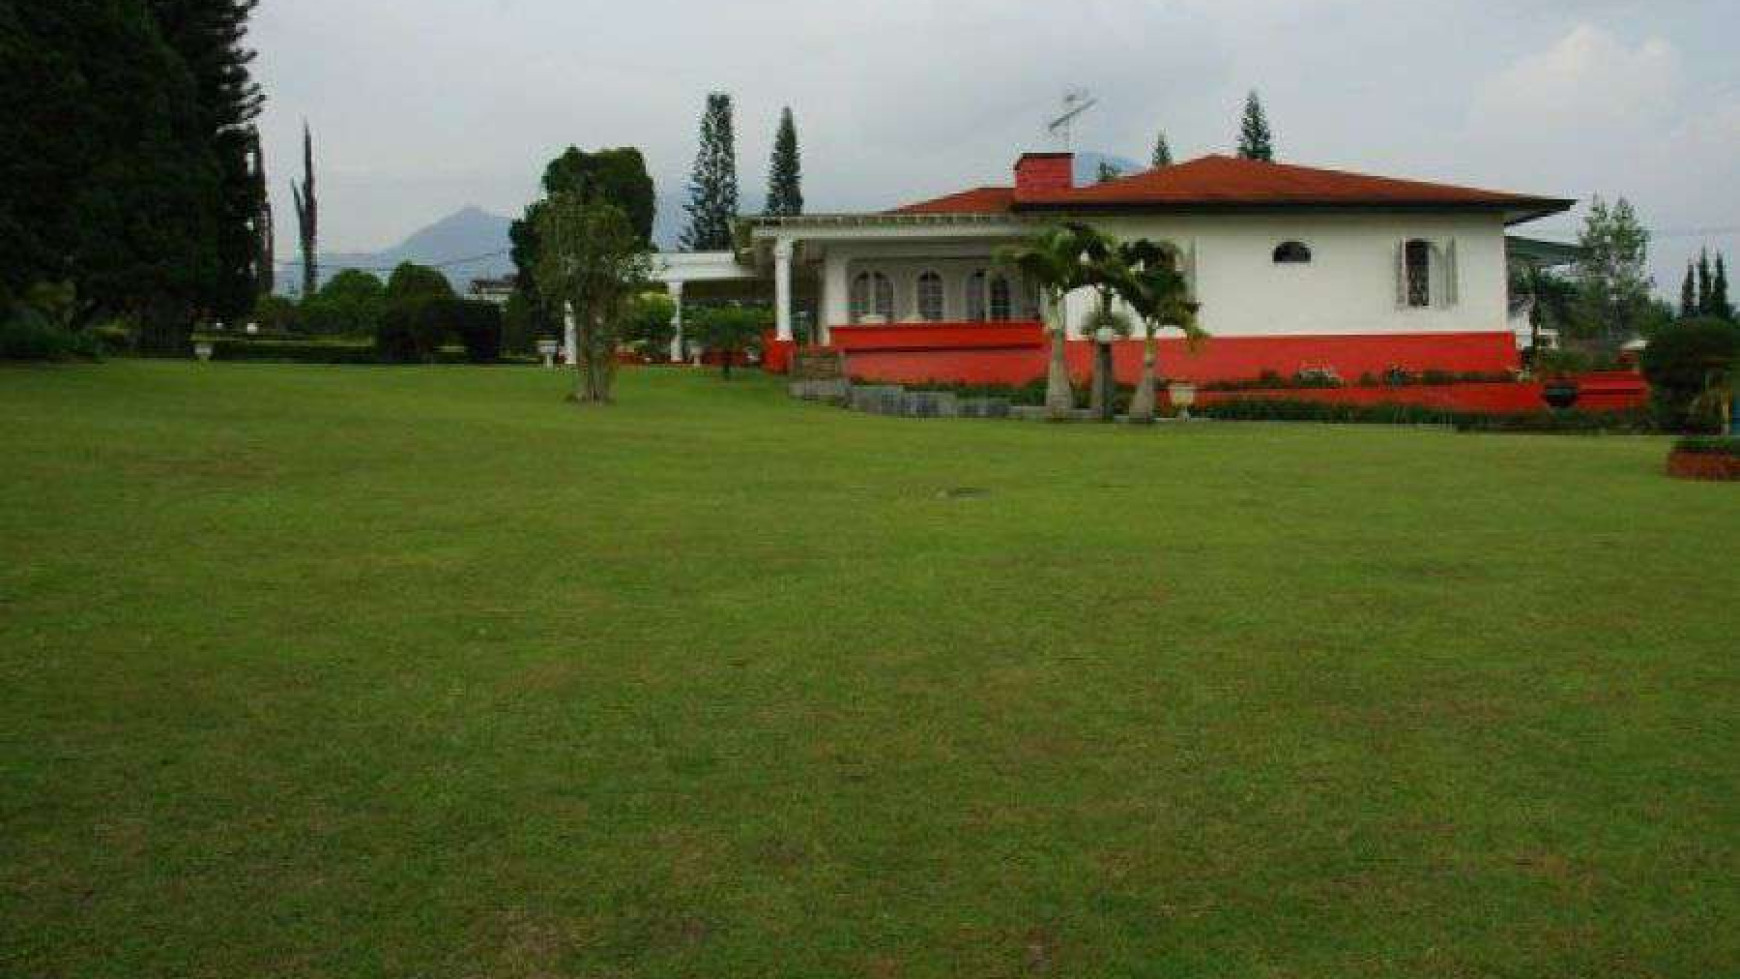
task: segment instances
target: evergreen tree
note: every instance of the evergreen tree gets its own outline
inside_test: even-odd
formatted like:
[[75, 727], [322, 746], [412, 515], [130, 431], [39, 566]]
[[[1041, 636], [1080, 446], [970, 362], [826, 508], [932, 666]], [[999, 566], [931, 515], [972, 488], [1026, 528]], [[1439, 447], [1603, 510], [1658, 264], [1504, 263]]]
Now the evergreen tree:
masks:
[[735, 144], [731, 95], [714, 91], [708, 95], [704, 114], [700, 126], [699, 146], [690, 183], [690, 202], [685, 206], [691, 222], [681, 238], [681, 246], [688, 251], [726, 250], [733, 245], [733, 222], [738, 212], [738, 188], [735, 158]]
[[1152, 167], [1158, 168], [1172, 165], [1173, 158], [1165, 132], [1162, 130], [1158, 132], [1151, 158]]
[[1241, 125], [1238, 150], [1238, 155], [1246, 159], [1269, 162], [1274, 160], [1273, 135], [1257, 92], [1252, 89], [1246, 100]]
[[1096, 182], [1103, 183], [1116, 179], [1122, 175], [1120, 171], [1108, 161], [1102, 160], [1098, 163], [1096, 175]]
[[216, 277], [201, 304], [223, 319], [237, 320], [252, 310], [261, 277], [259, 237], [266, 185], [256, 177], [253, 124], [263, 108], [264, 96], [250, 75], [255, 53], [244, 45], [248, 21], [259, 0], [148, 0], [166, 41], [180, 56], [195, 81], [199, 126], [219, 175], [219, 193], [213, 202], [217, 224], [216, 246], [219, 265]]
[[6, 83], [0, 86], [0, 172], [6, 180], [0, 198], [0, 292], [19, 294], [36, 282], [72, 282], [82, 304], [79, 316], [135, 315], [145, 328], [141, 345], [150, 350], [180, 350], [216, 276], [214, 203], [218, 195], [216, 170], [201, 123], [197, 85], [185, 63], [164, 40], [159, 24], [144, 0], [0, 0], [0, 63], [5, 65]]
[[1651, 281], [1647, 273], [1648, 232], [1639, 223], [1632, 205], [1623, 197], [1610, 207], [1598, 194], [1592, 201], [1579, 243], [1583, 253], [1577, 267], [1579, 323], [1590, 333], [1614, 343], [1636, 333], [1649, 310]]
[[1699, 315], [1711, 315], [1713, 311], [1712, 295], [1713, 291], [1713, 281], [1712, 270], [1707, 248], [1701, 249], [1697, 264], [1697, 308]]
[[1682, 283], [1679, 311], [1680, 318], [1692, 318], [1698, 314], [1695, 281], [1695, 263], [1688, 262], [1686, 273]]
[[313, 297], [318, 290], [318, 203], [316, 192], [311, 132], [305, 121], [304, 128], [304, 175], [300, 186], [292, 179], [292, 194], [298, 220], [299, 237], [303, 262], [302, 297]]
[[252, 194], [259, 204], [252, 224], [254, 235], [254, 255], [253, 266], [256, 294], [260, 297], [270, 296], [276, 287], [275, 228], [274, 214], [267, 188], [267, 177], [262, 146], [258, 129], [250, 126], [250, 171], [254, 188]]
[[774, 216], [802, 215], [804, 202], [801, 187], [801, 159], [792, 111], [786, 106], [782, 111], [775, 139], [770, 163], [768, 191], [765, 214]]
[[1735, 310], [1729, 299], [1727, 278], [1725, 264], [1725, 256], [1719, 251], [1715, 259], [1715, 271], [1711, 289], [1711, 315], [1730, 321], [1735, 318]]

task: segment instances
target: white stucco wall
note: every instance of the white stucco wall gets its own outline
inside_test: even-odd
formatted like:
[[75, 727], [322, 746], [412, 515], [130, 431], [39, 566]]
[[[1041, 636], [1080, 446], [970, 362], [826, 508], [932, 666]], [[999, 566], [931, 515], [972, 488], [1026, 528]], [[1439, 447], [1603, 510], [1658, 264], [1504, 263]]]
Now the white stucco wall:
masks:
[[[1118, 239], [1146, 238], [1176, 245], [1186, 256], [1186, 269], [1192, 276], [1203, 328], [1221, 336], [1507, 331], [1508, 327], [1504, 224], [1498, 214], [1317, 214], [1302, 212], [1290, 215], [1159, 216], [1114, 216], [1095, 219], [1094, 224]], [[1430, 241], [1445, 255], [1454, 242], [1455, 302], [1447, 305], [1437, 301], [1448, 286], [1446, 261], [1437, 266], [1432, 307], [1413, 308], [1397, 304], [1398, 247], [1414, 237]], [[1275, 246], [1292, 239], [1306, 243], [1313, 257], [1308, 264], [1276, 264], [1272, 257]], [[1077, 293], [1070, 300], [1072, 328], [1085, 314], [1092, 296]]]

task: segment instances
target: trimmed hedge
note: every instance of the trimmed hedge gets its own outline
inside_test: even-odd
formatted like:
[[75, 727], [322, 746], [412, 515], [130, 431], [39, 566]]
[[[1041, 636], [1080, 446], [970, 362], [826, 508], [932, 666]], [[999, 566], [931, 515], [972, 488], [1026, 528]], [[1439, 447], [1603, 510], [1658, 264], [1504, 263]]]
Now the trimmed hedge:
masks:
[[1303, 421], [1327, 423], [1427, 425], [1453, 427], [1461, 431], [1552, 432], [1646, 432], [1654, 430], [1652, 418], [1646, 411], [1589, 413], [1572, 411], [1517, 414], [1489, 414], [1448, 411], [1421, 405], [1386, 403], [1367, 405], [1294, 400], [1244, 398], [1196, 406], [1191, 410], [1196, 416], [1227, 420], [1278, 421]]
[[1715, 455], [1740, 458], [1740, 438], [1723, 436], [1689, 436], [1677, 440], [1674, 446], [1674, 451], [1702, 455]]
[[[349, 364], [373, 365], [383, 363], [373, 342], [358, 340], [322, 340], [318, 339], [288, 340], [235, 337], [198, 337], [198, 342], [211, 342], [213, 346], [213, 360], [230, 361], [279, 362], [340, 365]], [[464, 363], [468, 360], [460, 349], [443, 348], [435, 351], [433, 363]]]
[[1662, 423], [1666, 426], [1682, 429], [1712, 428], [1714, 417], [1694, 417], [1693, 404], [1703, 392], [1712, 372], [1728, 369], [1740, 359], [1740, 325], [1721, 320], [1704, 318], [1681, 321], [1661, 330], [1650, 340], [1641, 357], [1643, 371], [1651, 386], [1652, 397]]

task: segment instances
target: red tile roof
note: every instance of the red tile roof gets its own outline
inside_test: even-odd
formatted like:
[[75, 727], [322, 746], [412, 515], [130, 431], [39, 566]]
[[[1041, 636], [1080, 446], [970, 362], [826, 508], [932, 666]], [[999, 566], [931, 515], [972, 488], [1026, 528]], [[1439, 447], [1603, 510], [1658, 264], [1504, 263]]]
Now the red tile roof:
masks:
[[890, 213], [925, 214], [991, 214], [1008, 212], [1014, 202], [1014, 189], [1010, 187], [980, 187], [896, 208]]
[[1574, 201], [1339, 171], [1213, 155], [1096, 184], [1066, 189], [1020, 193], [1009, 187], [984, 187], [896, 208], [895, 213], [934, 214], [999, 213], [1015, 210], [1084, 209], [1247, 208], [1314, 206], [1387, 207], [1479, 207], [1503, 210], [1518, 217], [1534, 217], [1567, 209]]

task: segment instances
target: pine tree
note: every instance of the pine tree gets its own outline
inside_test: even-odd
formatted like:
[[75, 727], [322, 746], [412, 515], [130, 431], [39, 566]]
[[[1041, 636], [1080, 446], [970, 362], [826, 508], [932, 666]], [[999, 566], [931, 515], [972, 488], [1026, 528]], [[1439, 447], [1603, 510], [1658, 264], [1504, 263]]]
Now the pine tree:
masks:
[[0, 293], [18, 294], [38, 282], [71, 282], [77, 292], [81, 317], [136, 315], [143, 327], [141, 345], [150, 351], [181, 352], [193, 319], [216, 277], [216, 169], [202, 131], [196, 82], [143, 0], [0, 0], [0, 58], [8, 81], [0, 86], [0, 173], [6, 176], [0, 199]]
[[1098, 163], [1096, 175], [1096, 182], [1101, 183], [1109, 182], [1118, 178], [1122, 175], [1118, 168], [1107, 161], [1102, 160]]
[[1273, 135], [1257, 92], [1253, 89], [1247, 97], [1241, 123], [1238, 153], [1241, 158], [1270, 162], [1274, 160]]
[[1682, 318], [1692, 318], [1698, 314], [1695, 280], [1695, 265], [1692, 261], [1688, 263], [1685, 275], [1682, 283], [1679, 313]]
[[256, 294], [261, 297], [271, 295], [276, 285], [275, 228], [274, 214], [267, 188], [267, 178], [262, 145], [257, 128], [250, 127], [250, 166], [253, 188], [252, 193], [259, 203], [252, 225], [254, 236], [254, 250], [253, 266]]
[[197, 93], [199, 126], [219, 175], [220, 191], [213, 203], [218, 223], [216, 245], [220, 267], [202, 304], [220, 318], [235, 320], [251, 311], [258, 291], [260, 218], [265, 198], [265, 185], [255, 178], [253, 151], [255, 144], [252, 124], [262, 110], [265, 98], [250, 72], [256, 53], [245, 46], [249, 18], [260, 0], [148, 0], [166, 41], [180, 56], [193, 78]]
[[1715, 261], [1715, 273], [1711, 289], [1711, 314], [1722, 319], [1732, 321], [1735, 317], [1735, 310], [1729, 299], [1724, 255], [1718, 251]]
[[681, 246], [688, 251], [728, 250], [733, 244], [733, 222], [738, 212], [738, 188], [735, 158], [735, 144], [731, 95], [715, 91], [708, 95], [704, 114], [700, 126], [699, 146], [690, 183], [690, 202], [685, 206], [691, 222], [681, 238]]
[[305, 121], [304, 130], [304, 175], [300, 186], [292, 179], [292, 197], [297, 214], [303, 263], [302, 297], [306, 298], [314, 296], [318, 290], [318, 203], [316, 194], [313, 149], [310, 129]]
[[1712, 315], [1713, 311], [1712, 295], [1713, 291], [1713, 279], [1711, 266], [1707, 248], [1701, 249], [1697, 264], [1697, 285], [1698, 301], [1697, 310], [1699, 315]]
[[1151, 159], [1152, 166], [1158, 168], [1172, 165], [1173, 158], [1165, 132], [1162, 130], [1158, 132]]
[[782, 111], [770, 160], [768, 190], [765, 214], [772, 216], [793, 216], [802, 214], [804, 203], [801, 187], [801, 160], [796, 129], [791, 108], [785, 107]]

